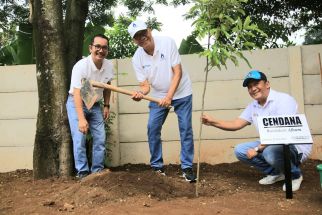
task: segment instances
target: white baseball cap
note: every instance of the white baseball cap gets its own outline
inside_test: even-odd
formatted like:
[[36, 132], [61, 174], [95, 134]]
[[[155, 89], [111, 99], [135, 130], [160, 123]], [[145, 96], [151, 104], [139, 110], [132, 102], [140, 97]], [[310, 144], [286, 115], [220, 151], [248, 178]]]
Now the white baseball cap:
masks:
[[128, 32], [131, 36], [133, 38], [135, 34], [139, 31], [147, 29], [147, 26], [143, 21], [139, 20], [135, 20], [137, 21], [133, 21], [128, 27]]

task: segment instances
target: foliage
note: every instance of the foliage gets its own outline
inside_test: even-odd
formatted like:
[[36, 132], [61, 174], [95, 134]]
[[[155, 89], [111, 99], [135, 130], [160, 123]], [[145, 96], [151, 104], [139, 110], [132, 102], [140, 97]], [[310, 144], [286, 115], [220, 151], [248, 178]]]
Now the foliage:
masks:
[[283, 47], [293, 43], [289, 40], [289, 36], [299, 30], [304, 28], [309, 32], [319, 26], [321, 27], [322, 15], [322, 7], [321, 0], [281, 0], [277, 1], [259, 0], [248, 0], [248, 3], [243, 4], [243, 8], [246, 13], [246, 16], [250, 16], [253, 21], [258, 24], [259, 28], [263, 30], [268, 36], [267, 38], [255, 38], [254, 43], [258, 46], [262, 46], [269, 48]]
[[[108, 57], [111, 58], [120, 58], [129, 57], [133, 55], [136, 48], [127, 32], [127, 27], [131, 19], [121, 15], [116, 21], [112, 10], [118, 6], [123, 5], [129, 9], [128, 16], [135, 17], [144, 12], [154, 13], [153, 5], [158, 4], [170, 5], [171, 4], [175, 6], [188, 3], [190, 1], [180, 0], [175, 1], [159, 0], [142, 1], [138, 0], [132, 1], [125, 0], [121, 1], [113, 0], [88, 0], [89, 10], [88, 12], [82, 51], [82, 56], [87, 56], [89, 53], [88, 47], [91, 37], [97, 33], [105, 33], [104, 26], [112, 26], [107, 29], [107, 34], [111, 40], [111, 52]], [[0, 7], [0, 25], [3, 30], [0, 34], [0, 62], [3, 64], [7, 64], [34, 63], [34, 59], [32, 58], [33, 52], [30, 47], [23, 49], [23, 47], [17, 46], [15, 42], [17, 38], [17, 33], [16, 29], [19, 24], [27, 24], [28, 22], [29, 9], [24, 0], [17, 1], [13, 0], [3, 1], [4, 5]], [[153, 29], [160, 30], [161, 23], [157, 22], [156, 18], [148, 18], [147, 24]], [[31, 59], [29, 62], [21, 61], [17, 53], [29, 52]], [[62, 10], [66, 16], [67, 11], [67, 0], [62, 0]], [[24, 44], [26, 45], [31, 42], [27, 41], [19, 44]]]
[[312, 44], [322, 44], [322, 22], [319, 26], [317, 25], [316, 27], [309, 30], [305, 33], [305, 40], [303, 44], [307, 45]]
[[105, 124], [106, 140], [106, 153], [105, 166], [109, 166], [109, 164], [111, 160], [111, 146], [113, 143], [111, 141], [111, 137], [113, 134], [112, 129], [113, 121], [116, 117], [116, 113], [112, 112], [110, 112], [109, 118], [107, 120]]
[[114, 21], [114, 15], [112, 11], [112, 8], [116, 7], [118, 2], [117, 0], [89, 0], [89, 6], [88, 21], [93, 24], [92, 25], [98, 26], [103, 26], [108, 25], [112, 26]]
[[204, 49], [199, 43], [194, 35], [190, 35], [185, 39], [183, 39], [180, 45], [179, 50], [180, 55], [189, 54], [199, 53], [203, 51], [204, 51]]
[[122, 16], [114, 23], [114, 24], [113, 28], [109, 28], [106, 32], [106, 33], [110, 40], [110, 44], [108, 58], [113, 59], [118, 59], [132, 56], [134, 53], [137, 47], [136, 46], [132, 41], [132, 39], [130, 35], [129, 35], [127, 31], [127, 27], [131, 22], [131, 20]]
[[1, 1], [2, 3], [0, 7], [0, 30], [1, 28], [0, 35], [0, 65], [4, 65], [19, 64], [19, 60], [18, 51], [20, 54], [17, 38], [17, 30], [18, 26], [24, 24], [28, 24], [28, 8], [22, 4], [23, 0], [17, 1], [12, 0], [10, 1]]
[[170, 5], [176, 6], [180, 5], [184, 5], [191, 2], [192, 1], [186, 0], [174, 0], [170, 1], [166, 0], [121, 0], [122, 4], [129, 9], [129, 11], [127, 15], [131, 17], [135, 17], [141, 14], [143, 13], [141, 12], [147, 12], [150, 14], [154, 14], [154, 10], [153, 6], [157, 4]]
[[2, 31], [0, 31], [0, 47], [2, 47], [12, 43], [15, 39], [15, 35], [17, 26], [21, 23], [28, 23], [28, 17], [29, 11], [27, 6], [21, 3], [25, 1], [10, 0], [12, 1], [1, 1], [4, 3], [0, 5], [0, 29], [2, 29]]
[[238, 65], [238, 58], [244, 59], [249, 64], [248, 60], [243, 56], [242, 50], [251, 50], [257, 47], [251, 40], [259, 35], [263, 37], [265, 34], [258, 28], [256, 24], [252, 24], [249, 15], [243, 21], [241, 16], [245, 16], [244, 12], [241, 8], [241, 3], [245, 2], [245, 0], [196, 0], [196, 2], [189, 12], [188, 17], [196, 18], [193, 24], [195, 26], [199, 39], [208, 37], [208, 49], [201, 53], [201, 55], [206, 56], [213, 68], [215, 66], [221, 70], [221, 66], [226, 67], [226, 61], [231, 60], [236, 65]]

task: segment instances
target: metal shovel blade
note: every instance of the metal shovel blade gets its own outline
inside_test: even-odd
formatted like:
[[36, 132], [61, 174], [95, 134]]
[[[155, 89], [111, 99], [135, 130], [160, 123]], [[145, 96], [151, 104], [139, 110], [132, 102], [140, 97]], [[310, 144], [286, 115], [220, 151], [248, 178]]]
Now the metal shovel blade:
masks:
[[84, 78], [81, 80], [82, 86], [80, 92], [81, 93], [81, 97], [84, 103], [88, 110], [90, 110], [96, 101], [98, 97], [95, 90], [92, 86], [89, 80], [88, 80]]

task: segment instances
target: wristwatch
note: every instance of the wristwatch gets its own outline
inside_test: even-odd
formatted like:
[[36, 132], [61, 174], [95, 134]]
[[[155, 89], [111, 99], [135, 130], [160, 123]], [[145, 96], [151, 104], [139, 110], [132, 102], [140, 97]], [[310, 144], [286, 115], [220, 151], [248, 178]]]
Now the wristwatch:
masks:
[[257, 153], [260, 153], [259, 149], [260, 148], [256, 146], [254, 149]]

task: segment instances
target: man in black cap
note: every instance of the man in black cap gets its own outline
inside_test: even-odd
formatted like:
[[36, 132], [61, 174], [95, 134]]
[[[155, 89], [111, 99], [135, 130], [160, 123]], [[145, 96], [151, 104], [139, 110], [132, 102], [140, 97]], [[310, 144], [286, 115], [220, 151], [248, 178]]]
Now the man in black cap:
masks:
[[[253, 123], [257, 129], [257, 117], [260, 116], [287, 115], [292, 115], [297, 114], [297, 104], [294, 98], [287, 94], [276, 91], [270, 88], [270, 84], [265, 74], [257, 70], [251, 70], [245, 77], [243, 83], [243, 87], [247, 87], [249, 95], [254, 99], [246, 108], [238, 118], [230, 121], [216, 119], [206, 114], [202, 115], [202, 120], [203, 124], [216, 127], [224, 130], [235, 131]], [[284, 166], [283, 145], [261, 145], [260, 140], [238, 144], [235, 148], [235, 155], [239, 160], [248, 164], [254, 166], [266, 175], [263, 179], [259, 180], [260, 184], [265, 185], [272, 184], [285, 179], [284, 172]], [[305, 144], [301, 145], [290, 145], [291, 157], [292, 190], [297, 191], [300, 187], [303, 177], [299, 166], [303, 161], [307, 159], [311, 151], [312, 144]], [[284, 183], [283, 190], [286, 190]]]

